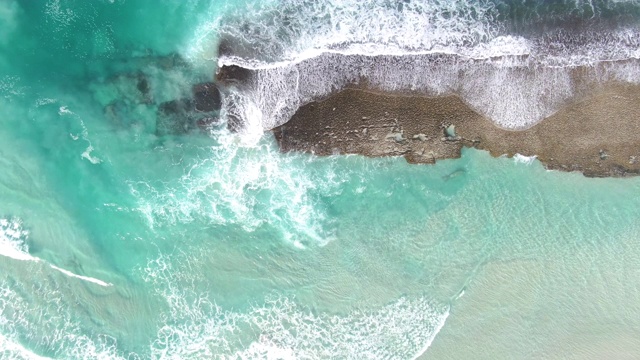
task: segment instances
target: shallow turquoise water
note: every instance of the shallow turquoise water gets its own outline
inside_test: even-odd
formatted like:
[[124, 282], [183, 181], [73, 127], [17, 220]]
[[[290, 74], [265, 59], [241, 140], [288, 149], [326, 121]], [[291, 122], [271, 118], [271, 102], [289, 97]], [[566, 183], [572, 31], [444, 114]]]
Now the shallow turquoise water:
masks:
[[[357, 156], [316, 157], [303, 154], [280, 154], [270, 133], [255, 141], [216, 127], [210, 133], [196, 130], [180, 135], [156, 133], [157, 104], [184, 96], [194, 83], [212, 78], [215, 48], [203, 46], [211, 35], [206, 25], [241, 4], [203, 1], [57, 1], [45, 2], [7, 1], [0, 4], [0, 231], [0, 357], [5, 358], [332, 358], [455, 358], [593, 358], [638, 351], [640, 334], [640, 252], [635, 244], [640, 227], [640, 179], [588, 179], [579, 174], [548, 172], [539, 163], [492, 157], [482, 151], [466, 150], [461, 159], [443, 161], [431, 166], [408, 165], [402, 158], [370, 159]], [[150, 94], [142, 95], [135, 87], [140, 74], [149, 80]]]

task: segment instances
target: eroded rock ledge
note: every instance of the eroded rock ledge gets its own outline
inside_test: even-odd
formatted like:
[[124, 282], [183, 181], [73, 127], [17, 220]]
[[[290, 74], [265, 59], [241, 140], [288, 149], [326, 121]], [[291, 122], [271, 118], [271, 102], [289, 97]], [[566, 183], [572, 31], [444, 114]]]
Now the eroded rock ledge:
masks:
[[281, 150], [312, 152], [318, 155], [345, 154], [360, 154], [373, 157], [386, 156], [403, 156], [411, 163], [432, 163], [436, 160], [459, 157], [463, 146], [487, 150], [494, 156], [520, 154], [528, 156], [535, 155], [547, 168], [568, 171], [579, 171], [590, 177], [619, 177], [640, 174], [640, 86], [610, 83], [592, 91], [589, 95], [575, 101], [529, 129], [516, 131], [502, 129], [470, 108], [458, 96], [429, 97], [386, 94], [359, 89], [347, 89], [337, 93], [324, 100], [303, 105], [287, 123], [273, 130]]

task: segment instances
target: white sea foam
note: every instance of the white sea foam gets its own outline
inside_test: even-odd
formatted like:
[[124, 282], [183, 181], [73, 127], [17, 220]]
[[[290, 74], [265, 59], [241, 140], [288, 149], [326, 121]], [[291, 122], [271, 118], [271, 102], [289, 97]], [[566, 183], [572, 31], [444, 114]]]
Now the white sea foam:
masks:
[[[506, 58], [469, 61], [455, 56], [443, 57], [438, 55], [384, 56], [373, 57], [356, 55], [348, 56], [326, 53], [293, 65], [257, 70], [246, 88], [226, 95], [223, 104], [228, 113], [243, 120], [248, 129], [270, 129], [287, 122], [300, 106], [323, 97], [350, 84], [356, 84], [366, 77], [369, 86], [385, 91], [421, 93], [428, 96], [437, 96], [447, 94], [458, 94], [473, 108], [503, 127], [513, 129], [528, 128], [555, 112], [574, 96], [586, 90], [585, 84], [573, 81], [571, 67], [544, 66], [531, 63], [531, 59]], [[603, 63], [586, 73], [585, 81], [594, 83], [612, 80], [640, 83], [640, 67], [637, 62], [624, 63]]]
[[343, 49], [325, 49], [311, 48], [302, 51], [289, 60], [263, 61], [231, 54], [222, 54], [217, 61], [219, 67], [234, 65], [253, 70], [266, 70], [294, 66], [308, 60], [316, 58], [326, 54], [349, 56], [365, 56], [369, 57], [384, 56], [392, 56], [396, 57], [409, 56], [446, 55], [457, 55], [464, 59], [485, 60], [492, 58], [502, 58], [504, 64], [511, 64], [509, 57], [521, 57], [532, 53], [530, 41], [520, 36], [506, 35], [508, 36], [497, 36], [486, 43], [482, 43], [464, 52], [445, 47], [437, 47], [433, 49], [409, 51], [392, 45], [371, 43], [361, 44], [352, 44]]
[[456, 47], [488, 41], [498, 35], [501, 26], [484, 20], [493, 17], [495, 11], [489, 2], [477, 1], [443, 1], [439, 2], [409, 1], [400, 3], [381, 0], [367, 1], [347, 0], [343, 1], [284, 1], [276, 3], [267, 2], [239, 10], [226, 21], [216, 21], [208, 29], [234, 40], [238, 54], [248, 66], [283, 61], [294, 61], [312, 56], [314, 51], [333, 51], [348, 54], [366, 54], [370, 55], [412, 53], [430, 51], [454, 52]]
[[[77, 359], [125, 359], [118, 352], [115, 340], [108, 336], [102, 335], [92, 339], [84, 334], [74, 317], [69, 311], [69, 304], [65, 301], [65, 297], [57, 286], [48, 282], [41, 282], [36, 286], [30, 286], [18, 291], [14, 290], [20, 283], [8, 283], [0, 281], [0, 359], [48, 359], [33, 352], [23, 345], [23, 340], [47, 348], [54, 353], [54, 358]], [[132, 354], [131, 359], [136, 357]]]
[[[365, 78], [372, 87], [387, 91], [410, 91], [432, 96], [455, 93], [459, 95], [475, 110], [491, 119], [499, 126], [512, 129], [528, 128], [556, 111], [574, 96], [585, 90], [585, 85], [576, 83], [571, 76], [571, 68], [610, 63], [588, 74], [589, 80], [596, 82], [614, 80], [640, 83], [640, 67], [636, 62], [624, 63], [618, 60], [640, 59], [640, 27], [624, 24], [608, 28], [560, 29], [541, 34], [536, 32], [511, 34], [505, 21], [497, 20], [501, 15], [494, 2], [457, 0], [433, 2], [412, 0], [400, 2], [376, 1], [285, 1], [246, 6], [202, 26], [190, 55], [212, 52], [207, 48], [216, 43], [208, 34], [218, 34], [224, 42], [224, 51], [218, 59], [219, 65], [235, 65], [255, 70], [255, 76], [247, 88], [225, 95], [223, 106], [227, 113], [243, 120], [247, 132], [269, 129], [287, 122], [300, 106]], [[621, 11], [614, 2], [593, 3], [577, 0], [574, 5], [577, 14], [590, 6], [597, 11]]]
[[51, 359], [47, 357], [43, 357], [31, 351], [23, 346], [18, 342], [10, 339], [1, 333], [0, 334], [0, 358], [8, 360], [46, 360]]
[[[258, 144], [251, 144], [241, 137], [229, 133], [225, 129], [214, 135], [220, 144], [212, 147], [202, 155], [202, 159], [196, 160], [187, 165], [179, 164], [186, 170], [182, 176], [168, 182], [158, 182], [153, 179], [146, 179], [129, 183], [131, 192], [138, 201], [138, 209], [152, 226], [202, 221], [210, 225], [238, 225], [250, 232], [265, 224], [282, 233], [282, 239], [298, 247], [304, 247], [309, 244], [324, 245], [334, 237], [326, 223], [325, 209], [318, 205], [313, 196], [335, 194], [340, 188], [342, 178], [330, 169], [320, 174], [309, 170], [300, 163], [307, 160], [299, 156], [283, 156], [269, 139], [262, 139]], [[181, 147], [169, 151], [183, 151]]]
[[113, 284], [105, 282], [101, 280], [90, 277], [79, 275], [76, 274], [64, 269], [58, 267], [54, 265], [50, 265], [50, 267], [68, 276], [80, 279], [86, 281], [94, 283], [105, 287], [112, 286]]
[[45, 106], [51, 104], [56, 103], [58, 100], [51, 98], [40, 98], [36, 100], [36, 104], [38, 107]]
[[0, 95], [4, 98], [9, 99], [18, 96], [24, 95], [24, 91], [25, 87], [20, 85], [21, 79], [16, 76], [4, 76], [0, 78]]
[[460, 95], [469, 105], [505, 128], [518, 128], [529, 127], [553, 113], [579, 90], [572, 80], [570, 70], [565, 68], [543, 67], [511, 66], [503, 60], [466, 61], [456, 57], [428, 56], [346, 56], [327, 53], [291, 66], [255, 71], [247, 87], [226, 95], [223, 104], [227, 113], [244, 120], [247, 128], [270, 129], [287, 122], [300, 106], [323, 97], [350, 84], [356, 84], [365, 77], [370, 87], [393, 92], [417, 92], [430, 96], [436, 96], [455, 93]]
[[69, 110], [67, 106], [60, 106], [59, 109], [58, 114], [62, 116], [63, 115], [71, 115], [75, 114], [73, 112]]
[[101, 163], [103, 160], [91, 154], [95, 150], [89, 138], [89, 132], [83, 120], [66, 106], [60, 106], [58, 112], [58, 116], [70, 116], [78, 120], [81, 130], [80, 134], [75, 134], [71, 133], [69, 134], [72, 140], [76, 141], [82, 138], [87, 144], [87, 148], [81, 153], [80, 157], [87, 160], [91, 163], [95, 165]]
[[518, 163], [523, 163], [521, 164], [529, 165], [533, 163], [536, 160], [537, 156], [535, 155], [531, 156], [527, 156], [516, 153], [513, 157], [514, 161]]
[[[530, 35], [530, 41], [521, 36], [507, 33], [508, 23], [497, 19], [505, 16], [493, 1], [461, 0], [431, 2], [415, 0], [396, 2], [377, 0], [365, 2], [355, 0], [337, 1], [326, 0], [314, 1], [285, 0], [277, 2], [263, 2], [246, 6], [202, 26], [194, 48], [201, 49], [211, 46], [211, 39], [204, 35], [211, 33], [219, 34], [223, 39], [229, 39], [230, 44], [226, 44], [230, 57], [222, 57], [221, 64], [234, 64], [249, 68], [266, 68], [293, 64], [329, 52], [347, 55], [409, 55], [437, 53], [454, 54], [469, 58], [484, 59], [494, 56], [531, 55], [543, 61], [577, 64], [570, 61], [581, 59], [588, 61], [635, 58], [638, 53], [638, 28], [626, 25], [610, 29], [579, 29], [575, 32], [552, 29], [542, 36], [537, 33]], [[598, 7], [609, 12], [622, 11], [614, 3], [602, 2]], [[576, 13], [580, 13], [584, 1], [578, 0], [575, 4]], [[543, 18], [535, 17], [519, 20], [537, 22]], [[564, 4], [565, 10], [568, 16], [570, 4]], [[517, 7], [527, 8], [525, 4], [512, 4]], [[636, 0], [625, 2], [636, 4]]]
[[25, 240], [29, 233], [28, 231], [23, 229], [21, 220], [17, 219], [0, 218], [0, 255], [12, 258], [12, 259], [24, 261], [39, 261], [39, 259], [30, 255]]
[[426, 351], [444, 324], [448, 315], [448, 310], [437, 309], [425, 299], [412, 299], [402, 298], [395, 302], [374, 311], [353, 311], [347, 315], [338, 315], [312, 314], [310, 310], [299, 306], [289, 299], [279, 299], [275, 301], [268, 301], [266, 305], [253, 309], [248, 315], [261, 331], [261, 336], [247, 347], [235, 353], [232, 358], [250, 359], [269, 358], [283, 354], [291, 358], [334, 358], [357, 359], [367, 358], [374, 359], [399, 359], [416, 358]]
[[77, 19], [77, 15], [73, 11], [70, 6], [64, 6], [68, 4], [61, 4], [60, 0], [49, 0], [45, 6], [45, 12], [49, 18], [62, 27], [66, 27], [71, 25]]
[[306, 359], [329, 358], [357, 359], [370, 358], [404, 359], [417, 357], [425, 352], [450, 314], [447, 307], [436, 305], [425, 298], [401, 298], [390, 304], [374, 309], [363, 310], [357, 309], [342, 315], [315, 313], [310, 309], [300, 305], [292, 298], [281, 297], [269, 298], [262, 304], [254, 306], [242, 312], [223, 309], [208, 299], [206, 295], [200, 295], [180, 285], [177, 280], [184, 278], [183, 269], [173, 268], [174, 258], [170, 262], [162, 257], [150, 263], [145, 270], [146, 280], [155, 285], [158, 291], [166, 300], [170, 309], [165, 325], [160, 328], [156, 339], [151, 346], [152, 357], [159, 359], [191, 358], [250, 359]]
[[91, 155], [91, 154], [94, 150], [93, 146], [89, 145], [86, 149], [81, 155], [81, 158], [85, 159], [92, 163], [93, 164], [98, 164], [102, 162], [102, 160], [101, 159]]
[[58, 271], [68, 276], [76, 278], [103, 286], [112, 286], [112, 284], [90, 277], [79, 275], [46, 262], [41, 259], [30, 254], [26, 242], [29, 232], [23, 229], [21, 219], [16, 219], [0, 218], [0, 255], [22, 261], [28, 261], [41, 262], [46, 264], [53, 269]]

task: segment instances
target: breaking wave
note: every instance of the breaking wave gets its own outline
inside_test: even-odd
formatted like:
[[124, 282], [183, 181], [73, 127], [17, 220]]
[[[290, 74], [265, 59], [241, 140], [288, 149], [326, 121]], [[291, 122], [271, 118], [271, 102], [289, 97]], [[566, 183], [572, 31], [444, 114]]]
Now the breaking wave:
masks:
[[0, 218], [0, 255], [18, 260], [26, 261], [30, 260], [33, 261], [37, 261], [37, 259], [28, 253], [28, 247], [24, 241], [28, 235], [30, 233], [22, 227], [22, 222], [18, 219]]
[[96, 284], [105, 287], [114, 285], [95, 278], [76, 274], [49, 263], [37, 257], [31, 255], [26, 242], [29, 232], [23, 228], [21, 219], [14, 219], [0, 218], [0, 255], [11, 258], [16, 260], [25, 261], [41, 262], [46, 264], [51, 268], [67, 276]]
[[343, 315], [316, 313], [311, 309], [296, 303], [295, 299], [280, 296], [266, 299], [263, 304], [255, 305], [243, 312], [222, 309], [205, 295], [181, 286], [177, 282], [190, 272], [174, 268], [175, 259], [170, 260], [161, 257], [151, 262], [144, 269], [147, 281], [153, 284], [169, 305], [169, 313], [165, 315], [165, 324], [160, 327], [156, 339], [151, 346], [152, 357], [159, 359], [188, 358], [251, 359], [308, 359], [331, 358], [356, 359], [368, 358], [403, 359], [414, 358], [424, 353], [444, 324], [449, 314], [448, 307], [432, 303], [425, 298], [402, 298], [381, 308], [369, 310], [355, 310]]
[[[268, 2], [245, 9], [203, 27], [202, 33], [213, 32], [220, 36], [218, 65], [251, 69], [251, 76], [239, 91], [232, 90], [226, 94], [224, 104], [227, 114], [243, 121], [245, 128], [267, 130], [286, 123], [299, 107], [349, 86], [363, 86], [377, 90], [433, 96], [457, 94], [474, 109], [504, 128], [519, 129], [531, 127], [595, 85], [609, 81], [638, 83], [640, 48], [640, 4], [636, 1], [563, 1], [552, 4], [529, 4], [512, 2], [456, 0], [435, 2], [411, 0], [401, 2], [381, 0], [367, 2], [349, 1], [296, 1]], [[203, 42], [212, 40], [204, 35], [196, 48], [205, 48]]]
[[513, 156], [513, 160], [517, 163], [525, 164], [526, 165], [530, 165], [537, 159], [536, 155], [531, 156], [527, 156], [517, 153]]
[[290, 1], [262, 2], [243, 9], [223, 20], [207, 26], [225, 39], [234, 39], [223, 43], [220, 63], [239, 65], [248, 68], [266, 68], [281, 65], [287, 65], [317, 56], [324, 52], [337, 53], [345, 55], [399, 55], [436, 53], [455, 54], [474, 59], [511, 55], [532, 55], [543, 63], [574, 64], [576, 60], [593, 61], [634, 58], [638, 56], [637, 25], [633, 22], [639, 14], [637, 1], [561, 1], [554, 4], [530, 4], [499, 0], [399, 1], [378, 0], [365, 2], [355, 0], [339, 1]]
[[[49, 359], [39, 355], [32, 349], [46, 349], [55, 358], [80, 359], [125, 359], [118, 352], [115, 339], [105, 335], [88, 336], [83, 332], [71, 311], [63, 293], [64, 289], [48, 282], [43, 282], [38, 286], [22, 291], [16, 291], [16, 285], [3, 280], [0, 284], [0, 359]], [[30, 343], [28, 348], [21, 344]]]
[[236, 225], [251, 233], [261, 226], [268, 226], [278, 231], [283, 240], [301, 249], [310, 244], [324, 245], [334, 237], [325, 210], [317, 200], [318, 196], [330, 196], [340, 191], [341, 176], [332, 170], [318, 172], [299, 164], [310, 160], [300, 156], [282, 156], [270, 139], [262, 139], [256, 144], [243, 143], [241, 139], [223, 129], [213, 135], [219, 143], [208, 148], [198, 148], [203, 154], [192, 162], [184, 165], [184, 173], [176, 179], [169, 182], [155, 182], [150, 179], [129, 182], [131, 192], [137, 200], [139, 210], [147, 220], [151, 227], [160, 227], [180, 223], [184, 224], [197, 221], [210, 225]]

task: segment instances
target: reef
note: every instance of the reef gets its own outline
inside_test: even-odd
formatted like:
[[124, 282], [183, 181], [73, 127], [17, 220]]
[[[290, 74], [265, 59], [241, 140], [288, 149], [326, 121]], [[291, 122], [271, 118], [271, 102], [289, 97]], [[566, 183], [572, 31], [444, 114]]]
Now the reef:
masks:
[[234, 63], [238, 57], [243, 58], [248, 50], [231, 41], [221, 41], [218, 54], [223, 61], [215, 79], [225, 98], [227, 125], [232, 131], [244, 131], [247, 104], [251, 104], [262, 117], [260, 124], [264, 130], [273, 132], [281, 151], [309, 152], [317, 155], [358, 154], [371, 157], [402, 156], [410, 163], [433, 163], [442, 159], [459, 158], [463, 147], [471, 147], [488, 151], [494, 156], [535, 156], [549, 169], [580, 172], [589, 177], [622, 177], [640, 174], [640, 61], [632, 59], [599, 62], [574, 66], [551, 66], [529, 56], [501, 56], [482, 59], [472, 59], [453, 54], [395, 55], [370, 56], [329, 53], [276, 67], [248, 68]]
[[[150, 55], [131, 58], [124, 61], [115, 61], [108, 64], [116, 75], [105, 79], [99, 78], [91, 85], [99, 95], [95, 99], [103, 105], [105, 117], [115, 126], [122, 128], [132, 127], [141, 128], [160, 137], [165, 136], [182, 135], [194, 132], [206, 132], [222, 124], [219, 114], [222, 104], [222, 97], [219, 85], [199, 73], [186, 61], [176, 54], [167, 55]], [[172, 91], [162, 90], [168, 88]]]
[[322, 100], [303, 105], [288, 122], [273, 129], [280, 148], [283, 152], [294, 151], [310, 152], [317, 155], [358, 154], [372, 157], [385, 156], [404, 156], [409, 163], [433, 163], [437, 160], [460, 157], [462, 147], [472, 147], [489, 151], [494, 156], [521, 154], [527, 156], [536, 156], [547, 168], [568, 171], [578, 171], [589, 177], [619, 177], [640, 174], [640, 86], [635, 85], [608, 83], [571, 102], [555, 113], [528, 129], [516, 130], [503, 129], [471, 108], [455, 95], [435, 97], [391, 94], [356, 88], [342, 90]]

